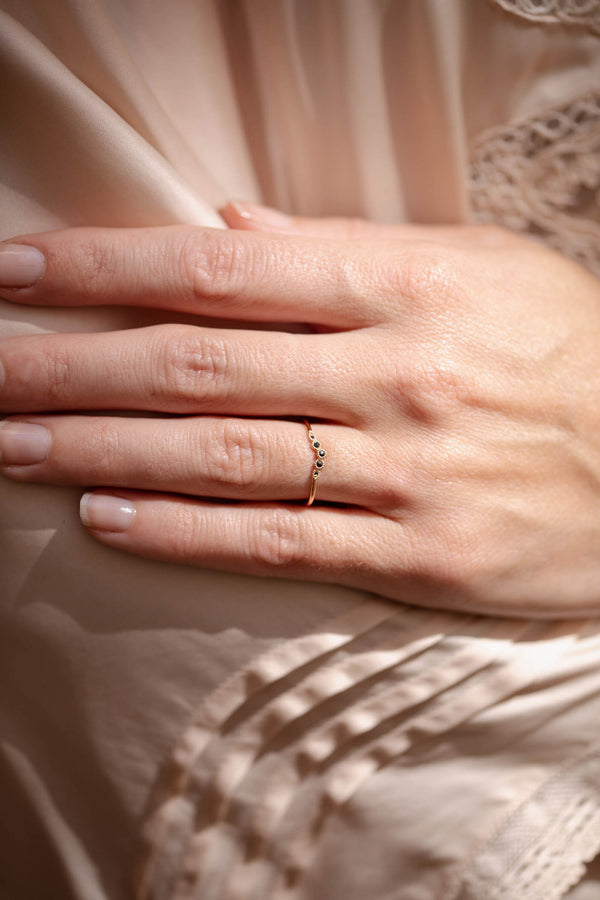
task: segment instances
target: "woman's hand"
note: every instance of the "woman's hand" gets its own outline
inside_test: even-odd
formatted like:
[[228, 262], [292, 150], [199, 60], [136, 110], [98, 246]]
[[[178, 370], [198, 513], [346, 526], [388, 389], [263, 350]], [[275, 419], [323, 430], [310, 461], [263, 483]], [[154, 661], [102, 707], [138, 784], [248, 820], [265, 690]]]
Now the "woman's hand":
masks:
[[[530, 241], [497, 229], [386, 227], [354, 222], [264, 221], [259, 211], [227, 209], [230, 231], [185, 227], [125, 230], [79, 229], [21, 237], [17, 243], [42, 251], [46, 268], [36, 270], [34, 252], [21, 264], [12, 250], [0, 250], [0, 271], [11, 286], [2, 295], [20, 303], [46, 305], [122, 304], [162, 308], [232, 322], [232, 328], [168, 324], [115, 333], [27, 336], [0, 341], [0, 359], [4, 372], [0, 410], [13, 416], [0, 428], [1, 472], [14, 480], [95, 486], [81, 507], [90, 535], [113, 547], [154, 558], [242, 572], [336, 582], [374, 591], [399, 601], [509, 615], [582, 615], [600, 611], [600, 284], [576, 265]], [[327, 453], [313, 507], [307, 508], [315, 456], [302, 420], [308, 418]], [[177, 414], [160, 417], [91, 415], [93, 409]], [[305, 323], [310, 333], [292, 333], [290, 323]]]

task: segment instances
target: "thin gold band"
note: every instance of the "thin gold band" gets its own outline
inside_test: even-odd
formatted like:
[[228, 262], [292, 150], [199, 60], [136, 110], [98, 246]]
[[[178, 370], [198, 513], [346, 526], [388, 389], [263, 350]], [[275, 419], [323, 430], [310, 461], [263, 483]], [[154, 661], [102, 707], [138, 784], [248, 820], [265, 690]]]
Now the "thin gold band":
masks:
[[309, 422], [305, 419], [304, 422], [308, 430], [308, 437], [315, 452], [315, 459], [311, 479], [310, 491], [306, 506], [311, 506], [315, 499], [318, 481], [320, 474], [324, 467], [324, 460], [328, 452], [322, 447], [321, 443], [316, 437]]

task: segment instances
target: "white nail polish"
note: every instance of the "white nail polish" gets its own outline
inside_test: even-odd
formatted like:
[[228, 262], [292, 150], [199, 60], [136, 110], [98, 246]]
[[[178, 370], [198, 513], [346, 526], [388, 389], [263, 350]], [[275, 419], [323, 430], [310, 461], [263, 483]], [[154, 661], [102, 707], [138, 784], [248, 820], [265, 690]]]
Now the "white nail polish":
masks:
[[82, 523], [89, 529], [112, 532], [123, 532], [128, 530], [132, 524], [136, 513], [135, 505], [130, 501], [113, 495], [87, 492], [83, 495], [80, 502], [80, 515]]

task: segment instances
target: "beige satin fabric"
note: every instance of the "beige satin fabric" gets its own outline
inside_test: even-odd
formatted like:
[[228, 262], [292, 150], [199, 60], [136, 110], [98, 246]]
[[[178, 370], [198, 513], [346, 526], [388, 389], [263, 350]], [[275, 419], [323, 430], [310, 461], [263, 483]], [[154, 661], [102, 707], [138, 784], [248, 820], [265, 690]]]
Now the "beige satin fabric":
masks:
[[[600, 850], [599, 630], [596, 622], [529, 623], [415, 611], [343, 588], [251, 579], [139, 560], [100, 546], [85, 535], [76, 514], [80, 491], [0, 482], [0, 898], [51, 897], [112, 900], [131, 896], [130, 875], [138, 897], [260, 898], [466, 900], [507, 897], [522, 868], [531, 879], [523, 900], [559, 898], [582, 877], [582, 865]], [[531, 24], [487, 1], [279, 0], [220, 2], [181, 0], [170, 6], [145, 0], [1, 0], [0, 5], [0, 237], [76, 224], [127, 226], [185, 223], [222, 227], [216, 207], [235, 196], [310, 215], [360, 215], [382, 221], [463, 222], [469, 219], [468, 148], [479, 134], [590, 90], [600, 64], [598, 37], [589, 31]], [[0, 334], [127, 328], [172, 317], [128, 309], [38, 310], [1, 302]]]

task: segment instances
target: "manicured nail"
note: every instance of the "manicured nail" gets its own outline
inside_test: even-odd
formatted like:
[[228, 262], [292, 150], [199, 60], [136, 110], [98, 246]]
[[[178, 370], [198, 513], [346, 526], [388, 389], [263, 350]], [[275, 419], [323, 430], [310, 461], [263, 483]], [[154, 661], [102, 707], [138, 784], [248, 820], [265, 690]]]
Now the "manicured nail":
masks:
[[5, 243], [0, 245], [0, 287], [22, 288], [31, 286], [37, 283], [42, 276], [45, 268], [45, 255], [38, 249], [29, 245]]
[[232, 209], [242, 218], [262, 224], [264, 226], [268, 225], [278, 229], [291, 229], [294, 224], [293, 218], [273, 208], [236, 200], [228, 202], [227, 206]]
[[48, 429], [40, 425], [20, 422], [2, 421], [0, 425], [0, 463], [5, 466], [16, 466], [36, 464], [42, 462], [47, 459], [51, 442], [51, 435]]
[[82, 497], [80, 503], [80, 517], [85, 526], [94, 530], [114, 532], [122, 532], [128, 530], [132, 523], [136, 513], [135, 507], [132, 502], [113, 495], [98, 493], [85, 493]]

